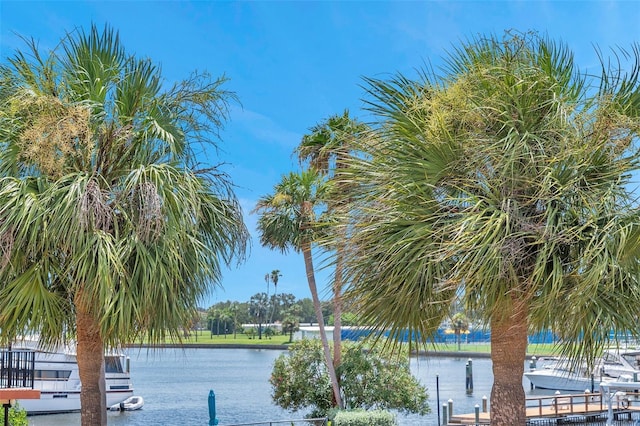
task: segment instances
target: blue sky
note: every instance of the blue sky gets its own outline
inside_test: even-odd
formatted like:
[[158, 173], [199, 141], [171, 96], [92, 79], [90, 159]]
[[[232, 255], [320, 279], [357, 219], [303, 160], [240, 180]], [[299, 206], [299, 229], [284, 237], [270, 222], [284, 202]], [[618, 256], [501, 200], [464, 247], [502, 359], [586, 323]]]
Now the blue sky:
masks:
[[[362, 110], [364, 94], [362, 77], [384, 78], [398, 72], [411, 76], [428, 62], [438, 66], [442, 57], [461, 40], [481, 34], [502, 34], [506, 29], [534, 30], [567, 43], [575, 53], [578, 65], [585, 70], [598, 66], [594, 45], [606, 51], [611, 46], [629, 47], [640, 40], [640, 1], [254, 1], [232, 2], [202, 1], [22, 1], [2, 0], [0, 4], [0, 55], [3, 60], [24, 44], [18, 35], [36, 38], [42, 48], [53, 48], [65, 34], [77, 27], [109, 24], [118, 30], [128, 52], [149, 57], [161, 65], [167, 83], [184, 79], [195, 69], [229, 77], [226, 89], [236, 93], [241, 103], [233, 106], [230, 119], [222, 133], [221, 153], [202, 159], [212, 164], [227, 162], [224, 168], [237, 186], [236, 193], [244, 208], [247, 225], [254, 237], [249, 259], [241, 266], [225, 271], [221, 288], [216, 288], [202, 304], [205, 308], [218, 301], [232, 300], [247, 301], [253, 294], [267, 290], [264, 275], [274, 269], [282, 271], [277, 292], [293, 293], [297, 298], [310, 297], [302, 257], [292, 252], [286, 255], [260, 248], [255, 229], [256, 217], [249, 214], [259, 197], [270, 192], [283, 175], [298, 167], [292, 152], [308, 129], [329, 116], [349, 109], [352, 115], [366, 119]], [[327, 299], [328, 271], [319, 271], [318, 284]]]

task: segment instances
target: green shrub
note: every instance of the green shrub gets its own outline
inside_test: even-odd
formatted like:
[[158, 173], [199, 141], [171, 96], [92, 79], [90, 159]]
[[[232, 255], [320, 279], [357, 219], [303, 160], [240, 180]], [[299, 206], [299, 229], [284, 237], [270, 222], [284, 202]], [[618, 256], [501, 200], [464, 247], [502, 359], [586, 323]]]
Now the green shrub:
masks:
[[395, 426], [398, 424], [395, 415], [387, 411], [378, 410], [372, 411], [338, 411], [335, 416], [332, 422], [332, 426]]
[[[17, 403], [9, 409], [9, 425], [14, 426], [28, 426], [27, 414], [25, 410], [23, 409]], [[4, 408], [0, 405], [0, 424], [4, 424]]]
[[[398, 410], [399, 412], [425, 414], [429, 412], [427, 391], [410, 372], [408, 356], [393, 355], [351, 342], [343, 342], [342, 363], [336, 369], [346, 410]], [[273, 401], [282, 408], [293, 411], [310, 408], [311, 417], [322, 417], [327, 415], [334, 406], [331, 384], [326, 368], [321, 342], [316, 339], [298, 341], [289, 347], [289, 352], [280, 356], [276, 359], [270, 380]]]

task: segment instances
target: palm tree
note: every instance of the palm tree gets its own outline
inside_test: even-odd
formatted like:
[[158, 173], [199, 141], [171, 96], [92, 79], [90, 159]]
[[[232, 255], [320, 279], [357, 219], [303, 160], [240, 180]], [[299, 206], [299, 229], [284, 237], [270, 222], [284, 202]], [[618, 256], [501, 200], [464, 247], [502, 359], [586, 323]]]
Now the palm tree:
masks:
[[225, 308], [221, 311], [220, 316], [220, 321], [222, 321], [224, 325], [224, 334], [226, 340], [228, 329], [228, 322], [232, 320], [233, 318], [233, 313], [230, 308]]
[[274, 249], [278, 249], [285, 253], [290, 249], [303, 254], [308, 283], [311, 293], [318, 323], [328, 371], [330, 376], [336, 405], [342, 407], [340, 391], [324, 326], [324, 321], [315, 278], [312, 254], [312, 246], [315, 236], [314, 226], [316, 202], [322, 199], [323, 185], [318, 174], [312, 170], [307, 170], [299, 174], [291, 173], [283, 178], [274, 188], [274, 194], [267, 195], [260, 198], [254, 211], [260, 214], [258, 221], [258, 228], [262, 245]]
[[361, 155], [352, 157], [343, 178], [354, 188], [351, 215], [343, 220], [354, 228], [345, 248], [345, 277], [350, 284], [345, 294], [366, 321], [396, 337], [408, 334], [422, 340], [431, 337], [460, 295], [466, 312], [479, 315], [490, 327], [494, 382], [491, 395], [491, 425], [525, 425], [525, 397], [522, 382], [528, 331], [556, 329], [563, 338], [562, 353], [592, 363], [600, 348], [611, 343], [610, 330], [628, 330], [638, 336], [636, 307], [640, 304], [638, 258], [640, 245], [636, 203], [628, 185], [638, 163], [640, 46], [634, 45], [630, 73], [603, 65], [601, 77], [594, 81], [577, 71], [569, 48], [533, 34], [509, 34], [504, 38], [478, 38], [463, 44], [448, 57], [441, 77], [425, 70], [417, 81], [400, 75], [388, 80], [368, 79], [371, 112], [377, 115], [377, 144], [360, 144]]
[[[348, 211], [349, 199], [344, 195], [349, 193], [349, 188], [345, 186], [345, 180], [340, 179], [347, 160], [354, 149], [355, 141], [367, 131], [366, 125], [349, 116], [349, 111], [345, 110], [342, 115], [334, 115], [310, 129], [311, 133], [303, 136], [302, 140], [297, 149], [298, 157], [301, 162], [308, 162], [310, 167], [331, 180], [335, 178], [333, 190], [328, 193], [326, 199], [329, 214], [340, 208]], [[343, 241], [346, 237], [346, 231], [343, 230], [331, 240], [336, 251], [333, 281], [334, 328], [333, 332], [334, 354], [333, 362], [336, 367], [341, 364], [341, 327], [343, 278], [342, 270], [343, 258], [342, 253]]]
[[274, 285], [274, 293], [271, 300], [271, 311], [269, 320], [269, 324], [272, 324], [277, 298], [276, 300], [277, 290], [277, 284], [279, 280], [279, 279], [282, 275], [279, 270], [275, 269], [277, 270], [272, 270], [272, 271], [269, 276], [271, 281]]
[[459, 313], [454, 314], [451, 320], [451, 326], [453, 329], [456, 337], [456, 341], [458, 345], [458, 350], [461, 350], [461, 333], [469, 331], [469, 322], [466, 316], [461, 312], [457, 312]]
[[251, 297], [249, 304], [250, 315], [257, 321], [258, 325], [258, 338], [262, 340], [262, 330], [263, 320], [266, 318], [268, 306], [268, 301], [266, 293], [257, 293]]
[[56, 346], [71, 336], [76, 340], [81, 389], [82, 425], [106, 425], [106, 401], [104, 391], [104, 350], [125, 344], [145, 333], [153, 344], [168, 337], [180, 339], [180, 330], [193, 318], [198, 303], [210, 286], [220, 282], [222, 265], [243, 257], [248, 233], [228, 178], [216, 168], [197, 170], [192, 143], [215, 144], [211, 137], [227, 117], [227, 103], [234, 95], [220, 89], [226, 78], [212, 79], [206, 74], [195, 74], [172, 87], [164, 84], [158, 67], [147, 59], [139, 59], [126, 53], [117, 33], [106, 26], [101, 32], [94, 26], [87, 32], [79, 30], [63, 39], [56, 51], [40, 53], [34, 40], [28, 41], [27, 53], [19, 51], [0, 67], [0, 237], [3, 249], [0, 267], [0, 331], [5, 343], [24, 333], [37, 333], [44, 347]]
[[213, 339], [213, 337], [214, 325], [218, 316], [218, 310], [213, 306], [211, 306], [207, 311], [207, 322], [209, 327], [210, 333], [210, 338]]
[[279, 270], [275, 269], [277, 270], [272, 270], [271, 274], [270, 272], [270, 277], [271, 281], [274, 285], [274, 294], [278, 293], [277, 292], [277, 285], [280, 277], [282, 277], [282, 275]]
[[301, 309], [300, 305], [292, 305], [286, 309], [283, 313], [282, 328], [283, 333], [289, 333], [289, 343], [293, 343], [293, 333], [299, 330], [299, 324]]
[[233, 314], [233, 331], [234, 339], [236, 339], [238, 325], [237, 314], [238, 309], [238, 305], [235, 301], [232, 305], [231, 309]]

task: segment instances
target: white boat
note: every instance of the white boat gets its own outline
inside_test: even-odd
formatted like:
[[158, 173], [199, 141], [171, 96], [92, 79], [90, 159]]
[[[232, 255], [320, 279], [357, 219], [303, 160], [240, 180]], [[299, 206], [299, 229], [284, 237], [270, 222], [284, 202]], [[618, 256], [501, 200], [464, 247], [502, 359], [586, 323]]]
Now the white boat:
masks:
[[617, 380], [629, 381], [636, 377], [640, 377], [640, 349], [610, 349], [603, 352], [603, 356], [596, 360], [595, 368], [590, 370], [584, 365], [576, 365], [565, 358], [547, 359], [539, 368], [523, 373], [535, 388], [563, 391], [574, 391], [581, 392], [586, 390], [597, 391], [600, 382]]
[[144, 404], [144, 399], [140, 396], [132, 396], [119, 403], [113, 405], [108, 408], [112, 411], [132, 411], [137, 410], [142, 408]]
[[[40, 399], [24, 400], [17, 400], [20, 407], [26, 410], [28, 415], [73, 412], [80, 411], [81, 406], [80, 399], [81, 385], [75, 351], [72, 347], [49, 352], [39, 349], [36, 340], [21, 340], [12, 345], [12, 350], [35, 350], [34, 375], [34, 389], [40, 390]], [[105, 384], [107, 408], [133, 397], [134, 391], [130, 376], [130, 359], [123, 354], [105, 354]]]

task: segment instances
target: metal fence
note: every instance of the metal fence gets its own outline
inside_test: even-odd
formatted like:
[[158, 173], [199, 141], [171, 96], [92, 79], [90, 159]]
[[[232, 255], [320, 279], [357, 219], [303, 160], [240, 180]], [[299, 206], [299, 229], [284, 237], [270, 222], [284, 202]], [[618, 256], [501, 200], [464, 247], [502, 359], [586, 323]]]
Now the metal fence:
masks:
[[573, 417], [575, 418], [553, 419], [544, 419], [530, 420], [527, 422], [527, 426], [556, 426], [560, 425], [575, 426], [636, 426], [638, 420], [630, 419], [622, 419], [614, 420], [613, 423], [609, 424], [606, 419], [601, 417], [597, 418]]
[[4, 350], [0, 352], [0, 388], [33, 388], [34, 384], [35, 356], [35, 351], [13, 350]]
[[298, 419], [289, 420], [267, 421], [259, 422], [243, 423], [224, 425], [225, 426], [272, 426], [279, 425], [296, 426], [300, 425], [305, 426], [327, 426], [328, 422], [328, 418], [320, 418]]

